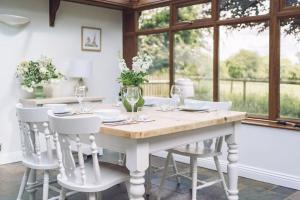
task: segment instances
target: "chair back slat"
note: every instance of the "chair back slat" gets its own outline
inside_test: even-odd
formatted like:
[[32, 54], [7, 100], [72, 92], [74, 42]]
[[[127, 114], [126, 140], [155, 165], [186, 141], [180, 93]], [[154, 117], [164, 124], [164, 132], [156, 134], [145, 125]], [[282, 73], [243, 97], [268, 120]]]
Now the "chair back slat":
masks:
[[48, 128], [44, 128], [48, 126], [48, 117], [47, 112], [49, 108], [37, 107], [24, 108], [22, 104], [16, 104], [16, 113], [18, 118], [20, 131], [22, 149], [24, 158], [29, 158], [34, 161], [40, 162], [41, 158], [42, 150], [41, 145], [42, 141], [40, 140], [46, 141], [47, 145], [46, 145], [48, 160], [53, 159], [52, 152], [51, 137], [51, 133]]
[[[55, 140], [60, 142], [57, 146], [57, 152], [62, 154], [58, 155], [58, 159], [60, 167], [60, 172], [62, 176], [71, 181], [74, 181], [79, 184], [86, 185], [87, 181], [86, 172], [87, 168], [86, 163], [84, 160], [83, 154], [82, 143], [83, 139], [89, 138], [89, 144], [92, 154], [93, 176], [88, 178], [92, 178], [95, 184], [100, 182], [101, 180], [100, 168], [98, 160], [98, 148], [95, 141], [95, 134], [99, 132], [99, 129], [101, 125], [101, 120], [99, 117], [92, 115], [88, 115], [65, 117], [59, 117], [54, 115], [50, 110], [48, 113], [50, 125], [51, 129], [55, 132]], [[71, 150], [71, 144], [75, 143], [77, 148], [78, 166], [76, 166], [74, 155]]]
[[82, 151], [82, 147], [80, 137], [77, 133], [76, 138], [76, 142], [78, 154], [78, 158], [80, 170], [81, 180], [81, 181], [84, 186], [86, 183], [86, 175], [84, 163], [84, 157]]

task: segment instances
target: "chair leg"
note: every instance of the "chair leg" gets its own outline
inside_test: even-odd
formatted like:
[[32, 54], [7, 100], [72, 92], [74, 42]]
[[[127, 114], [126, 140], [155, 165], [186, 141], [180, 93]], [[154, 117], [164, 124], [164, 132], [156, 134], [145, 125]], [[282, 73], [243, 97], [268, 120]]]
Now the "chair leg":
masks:
[[88, 193], [88, 200], [97, 200], [97, 196], [96, 193]]
[[96, 193], [97, 197], [97, 200], [102, 200], [102, 192], [100, 192]]
[[171, 154], [171, 158], [173, 166], [174, 173], [176, 174], [176, 178], [178, 186], [181, 182], [180, 177], [178, 175], [178, 170], [175, 159], [174, 158], [173, 154]]
[[225, 192], [226, 197], [228, 200], [228, 191], [226, 182], [224, 176], [223, 171], [222, 173], [221, 168], [218, 156], [214, 156], [214, 160], [216, 168], [218, 172], [219, 176], [222, 181], [222, 186]]
[[152, 156], [150, 153], [149, 158], [149, 166], [146, 173], [147, 173], [146, 176], [146, 195], [150, 195], [150, 193], [152, 185], [151, 181], [152, 175], [152, 167], [151, 169], [152, 165], [152, 160], [151, 156]]
[[46, 169], [44, 172], [43, 187], [43, 200], [48, 200], [49, 184], [49, 173]]
[[59, 200], [65, 200], [66, 196], [66, 189], [62, 187], [60, 193], [60, 195]]
[[166, 159], [164, 168], [163, 175], [161, 179], [159, 188], [157, 198], [157, 200], [160, 200], [161, 196], [161, 194], [165, 180], [167, 175], [168, 169], [169, 164], [171, 156], [171, 155], [170, 151], [167, 156], [167, 159]]
[[28, 180], [29, 174], [31, 170], [30, 168], [26, 168], [25, 172], [23, 176], [19, 190], [18, 197], [17, 195], [17, 200], [21, 200], [26, 186]]
[[191, 157], [193, 166], [192, 167], [192, 200], [196, 200], [197, 198], [197, 183], [198, 179], [197, 174], [198, 173], [197, 170], [197, 158], [193, 157]]

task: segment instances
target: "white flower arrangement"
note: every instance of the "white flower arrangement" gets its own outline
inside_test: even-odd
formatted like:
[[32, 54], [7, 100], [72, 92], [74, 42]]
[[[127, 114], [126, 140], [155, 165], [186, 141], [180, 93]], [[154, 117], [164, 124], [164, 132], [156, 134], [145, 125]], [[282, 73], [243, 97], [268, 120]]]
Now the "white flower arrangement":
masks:
[[132, 62], [132, 69], [128, 68], [124, 59], [120, 59], [119, 63], [119, 67], [121, 71], [121, 75], [118, 79], [120, 83], [124, 86], [139, 86], [144, 83], [149, 81], [145, 78], [148, 74], [147, 72], [153, 62], [150, 56], [148, 55], [144, 55], [138, 54], [138, 56], [133, 57]]
[[21, 87], [28, 92], [33, 92], [34, 88], [40, 86], [44, 86], [49, 83], [52, 82], [60, 80], [63, 76], [56, 68], [52, 63], [52, 59], [42, 56], [38, 61], [24, 61], [20, 63], [17, 67], [16, 73], [21, 82]]

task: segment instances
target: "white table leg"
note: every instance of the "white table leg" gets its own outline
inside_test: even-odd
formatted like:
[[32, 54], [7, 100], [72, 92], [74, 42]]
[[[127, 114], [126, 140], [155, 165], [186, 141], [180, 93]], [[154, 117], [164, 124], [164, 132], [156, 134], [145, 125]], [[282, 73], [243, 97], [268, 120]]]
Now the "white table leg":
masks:
[[137, 142], [128, 149], [127, 149], [126, 153], [127, 157], [126, 161], [126, 165], [130, 172], [130, 187], [129, 185], [130, 190], [129, 192], [130, 200], [144, 200], [145, 188], [144, 184], [145, 182], [145, 172], [147, 169], [149, 165], [149, 147], [148, 143], [139, 143], [139, 141], [137, 141]]
[[[228, 163], [227, 167], [228, 177], [229, 182], [228, 183], [228, 199], [231, 200], [237, 200], [239, 199], [238, 192], [238, 146], [236, 142], [235, 134], [230, 135], [226, 136], [226, 140], [228, 147], [228, 158], [227, 156]], [[234, 126], [238, 126], [237, 124]]]
[[28, 179], [27, 186], [29, 189], [27, 191], [29, 194], [29, 200], [36, 200], [36, 193], [37, 189], [30, 189], [30, 187], [31, 187], [37, 184], [36, 177], [36, 172], [37, 174], [36, 170], [32, 169], [31, 169]]

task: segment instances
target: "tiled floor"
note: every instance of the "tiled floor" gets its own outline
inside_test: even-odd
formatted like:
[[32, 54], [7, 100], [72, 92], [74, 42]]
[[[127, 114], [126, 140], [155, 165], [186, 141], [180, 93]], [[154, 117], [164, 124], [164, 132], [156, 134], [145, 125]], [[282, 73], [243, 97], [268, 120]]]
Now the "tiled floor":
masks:
[[[300, 191], [270, 184], [256, 181], [244, 178], [240, 178], [239, 180], [240, 200], [300, 200]], [[24, 170], [24, 168], [21, 163], [14, 163], [0, 166], [0, 200], [15, 200], [18, 192], [19, 186]], [[166, 181], [163, 192], [162, 199], [169, 200], [187, 200], [191, 199], [190, 190], [190, 183], [186, 180], [182, 180], [182, 184], [178, 187], [174, 179], [170, 180]], [[226, 198], [220, 185], [216, 185], [202, 190], [197, 193], [199, 200], [222, 200]], [[104, 192], [103, 196], [103, 200], [128, 200], [126, 189], [124, 185], [119, 186], [116, 186]], [[160, 178], [160, 173], [153, 174], [152, 183], [152, 191], [149, 200], [155, 200]], [[216, 172], [210, 170], [199, 168], [199, 177], [203, 179], [209, 179], [216, 175]], [[67, 199], [69, 200], [85, 200], [85, 194], [77, 194]], [[155, 165], [162, 165], [164, 160], [159, 158], [154, 158]], [[37, 191], [37, 200], [41, 200], [41, 191]], [[183, 169], [187, 165], [178, 163], [179, 168]], [[25, 193], [23, 200], [27, 200], [29, 195]]]

